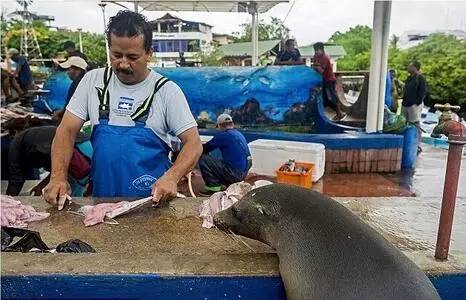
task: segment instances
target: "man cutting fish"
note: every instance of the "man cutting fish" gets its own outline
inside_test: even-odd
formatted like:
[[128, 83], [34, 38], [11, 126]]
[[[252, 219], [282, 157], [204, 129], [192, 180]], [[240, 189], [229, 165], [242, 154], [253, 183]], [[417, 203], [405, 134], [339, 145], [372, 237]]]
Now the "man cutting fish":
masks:
[[[44, 199], [53, 205], [60, 203], [70, 192], [70, 187], [67, 181], [67, 172], [75, 138], [86, 119], [93, 125], [92, 142], [94, 150], [91, 173], [94, 197], [146, 197], [152, 195], [153, 202], [160, 202], [176, 195], [178, 181], [194, 167], [202, 152], [202, 148], [196, 124], [183, 93], [177, 85], [147, 67], [152, 55], [152, 31], [145, 17], [140, 14], [125, 10], [110, 18], [106, 33], [110, 50], [111, 68], [103, 68], [90, 71], [84, 76], [69, 103], [52, 145], [52, 169], [50, 182], [44, 190]], [[184, 145], [174, 165], [169, 162], [169, 134], [178, 136]]]

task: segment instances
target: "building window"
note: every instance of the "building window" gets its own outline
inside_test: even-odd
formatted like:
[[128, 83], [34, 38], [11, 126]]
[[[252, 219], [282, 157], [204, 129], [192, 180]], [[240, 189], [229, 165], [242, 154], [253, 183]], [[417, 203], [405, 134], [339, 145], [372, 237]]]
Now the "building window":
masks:
[[153, 50], [160, 53], [173, 52], [200, 52], [200, 40], [153, 40]]

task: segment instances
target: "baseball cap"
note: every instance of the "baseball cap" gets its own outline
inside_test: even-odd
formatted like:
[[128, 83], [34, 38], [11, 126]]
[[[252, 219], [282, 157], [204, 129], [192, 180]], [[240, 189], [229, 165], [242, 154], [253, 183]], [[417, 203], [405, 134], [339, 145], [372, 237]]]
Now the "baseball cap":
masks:
[[221, 114], [217, 119], [217, 125], [220, 125], [221, 124], [233, 122], [233, 121], [232, 117], [228, 114], [224, 113], [225, 114]]
[[11, 56], [19, 54], [19, 51], [15, 48], [10, 48], [7, 52], [8, 56], [12, 57]]
[[85, 60], [80, 57], [76, 56], [72, 56], [68, 58], [68, 60], [63, 63], [59, 64], [61, 68], [67, 69], [73, 66], [77, 67], [85, 71], [87, 70], [88, 65]]

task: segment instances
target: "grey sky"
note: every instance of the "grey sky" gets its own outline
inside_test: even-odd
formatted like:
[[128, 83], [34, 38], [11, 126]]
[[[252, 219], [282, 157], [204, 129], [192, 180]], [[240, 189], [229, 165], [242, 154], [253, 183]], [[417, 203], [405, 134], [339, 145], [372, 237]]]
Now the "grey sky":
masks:
[[[361, 24], [372, 25], [373, 2], [369, 0], [295, 0], [296, 2], [287, 19], [286, 24], [300, 45], [308, 44], [312, 42], [321, 40], [326, 41], [334, 31], [346, 31], [349, 27]], [[408, 1], [394, 1], [392, 7], [391, 32], [398, 35], [407, 30], [418, 29], [426, 30], [445, 29], [459, 29], [466, 30], [466, 1]], [[54, 25], [74, 29], [81, 27], [84, 31], [103, 32], [103, 23], [101, 9], [97, 6], [98, 0], [35, 0], [30, 10], [39, 14], [51, 15], [55, 17]], [[238, 30], [241, 23], [250, 22], [249, 14], [221, 13], [173, 12], [173, 14], [188, 20], [201, 21], [213, 25], [215, 33], [230, 33]], [[267, 20], [272, 16], [284, 19], [293, 1], [288, 4], [280, 4], [259, 18]], [[1, 4], [3, 10], [8, 14], [19, 7], [13, 0], [3, 0]], [[106, 9], [107, 18], [115, 14], [120, 8], [110, 3]], [[166, 12], [145, 12], [144, 14], [151, 20], [161, 16]]]

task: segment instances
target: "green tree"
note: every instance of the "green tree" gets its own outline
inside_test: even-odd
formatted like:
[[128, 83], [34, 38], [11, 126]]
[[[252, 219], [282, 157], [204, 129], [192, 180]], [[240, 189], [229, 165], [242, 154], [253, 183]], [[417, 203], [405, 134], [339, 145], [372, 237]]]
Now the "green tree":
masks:
[[[258, 40], [262, 41], [267, 40], [275, 40], [273, 39], [282, 40], [287, 39], [289, 36], [290, 29], [285, 25], [281, 19], [272, 17], [270, 23], [266, 23], [264, 20], [260, 20], [258, 26]], [[241, 29], [240, 32], [234, 32], [233, 35], [235, 38], [235, 42], [247, 42], [251, 41], [252, 37], [252, 28], [250, 23], [245, 23], [240, 25]]]
[[359, 25], [352, 27], [347, 31], [342, 33], [342, 32], [337, 31], [330, 37], [329, 42], [335, 43], [344, 47], [347, 54], [344, 58], [338, 60], [338, 65], [340, 70], [368, 70], [370, 63], [370, 58], [371, 40], [372, 30], [370, 27], [363, 25]]
[[[462, 113], [466, 112], [466, 90], [464, 87], [466, 83], [466, 42], [455, 37], [441, 34], [431, 35], [425, 42], [403, 51], [399, 47], [399, 37], [395, 35], [391, 36], [388, 52], [388, 67], [396, 70], [401, 80], [405, 80], [408, 75], [405, 68], [412, 60], [417, 60], [422, 64], [421, 71], [425, 76], [427, 80], [433, 103], [445, 103], [458, 104], [462, 106]], [[358, 25], [345, 32], [335, 32], [328, 41], [341, 45], [345, 48], [347, 55], [338, 61], [339, 70], [368, 70], [370, 65], [370, 57], [371, 39], [372, 31], [370, 27]]]
[[225, 65], [224, 61], [223, 60], [224, 55], [223, 54], [217, 47], [213, 47], [213, 48], [207, 51], [202, 51], [198, 52], [194, 55], [195, 59], [201, 62], [203, 66], [221, 66]]
[[[79, 33], [75, 31], [52, 30], [46, 26], [45, 22], [41, 21], [34, 21], [33, 25], [43, 58], [50, 59], [65, 56], [61, 45], [68, 40], [73, 40], [78, 46], [79, 38]], [[90, 62], [97, 65], [104, 65], [106, 62], [106, 55], [104, 35], [84, 32], [82, 33], [83, 51], [87, 56]], [[22, 25], [21, 21], [13, 19], [6, 22], [2, 22], [1, 27], [4, 41], [7, 48], [20, 48]]]

